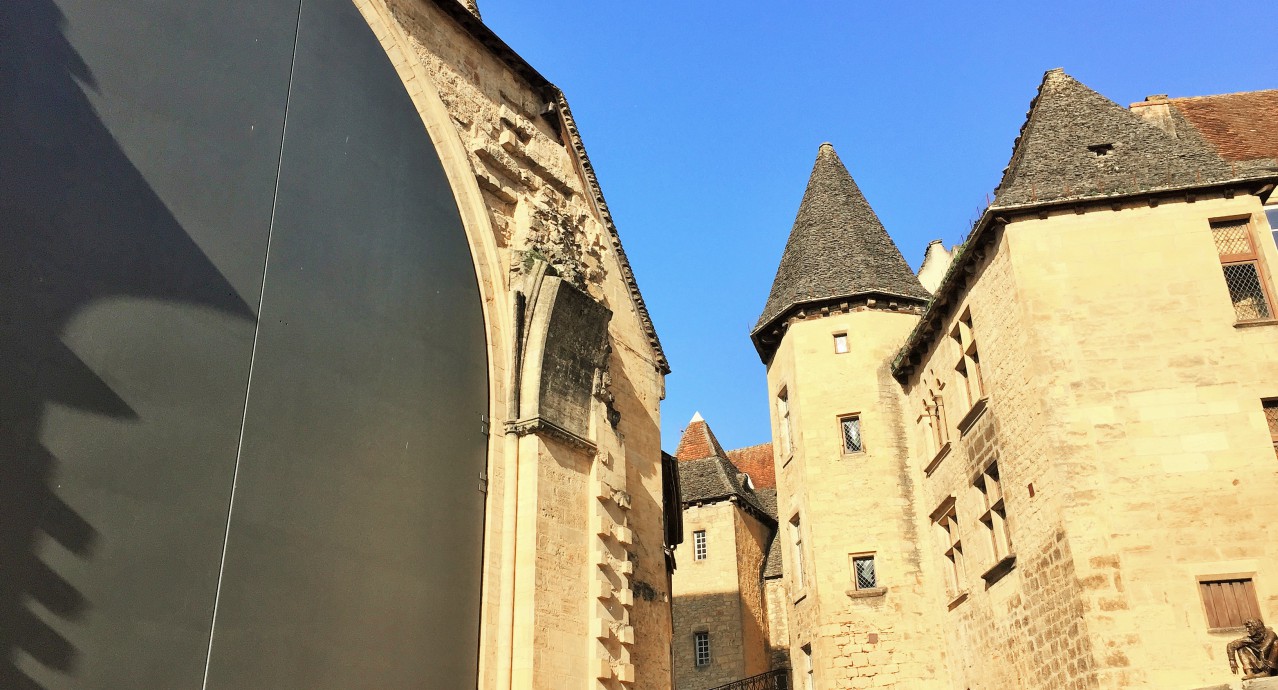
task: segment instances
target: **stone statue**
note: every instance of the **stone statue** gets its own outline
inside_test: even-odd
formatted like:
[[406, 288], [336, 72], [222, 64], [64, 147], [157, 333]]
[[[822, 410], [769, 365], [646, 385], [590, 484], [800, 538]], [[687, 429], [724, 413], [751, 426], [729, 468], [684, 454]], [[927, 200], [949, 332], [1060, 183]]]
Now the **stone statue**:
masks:
[[1278, 674], [1278, 637], [1272, 628], [1266, 627], [1259, 619], [1247, 619], [1244, 624], [1247, 632], [1245, 636], [1227, 644], [1227, 654], [1231, 671], [1237, 674], [1240, 660], [1245, 679], [1249, 679], [1272, 676]]

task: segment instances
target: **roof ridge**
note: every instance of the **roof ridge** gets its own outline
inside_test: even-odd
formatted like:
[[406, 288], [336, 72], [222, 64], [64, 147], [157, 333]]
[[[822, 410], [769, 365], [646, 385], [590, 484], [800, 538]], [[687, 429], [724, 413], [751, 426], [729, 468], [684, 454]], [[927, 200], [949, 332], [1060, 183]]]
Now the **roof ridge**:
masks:
[[1232, 96], [1269, 93], [1273, 92], [1278, 94], [1278, 87], [1271, 89], [1263, 89], [1215, 94], [1210, 94], [1194, 96], [1169, 97], [1165, 100], [1172, 101], [1198, 100]]

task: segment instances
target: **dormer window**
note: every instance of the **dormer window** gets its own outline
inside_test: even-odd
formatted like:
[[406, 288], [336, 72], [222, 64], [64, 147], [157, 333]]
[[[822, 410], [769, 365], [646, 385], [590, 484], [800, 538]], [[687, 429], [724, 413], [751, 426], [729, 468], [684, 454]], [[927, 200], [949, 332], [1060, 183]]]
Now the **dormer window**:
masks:
[[1114, 143], [1101, 143], [1087, 146], [1087, 149], [1093, 153], [1097, 157], [1103, 157], [1109, 154], [1114, 147]]

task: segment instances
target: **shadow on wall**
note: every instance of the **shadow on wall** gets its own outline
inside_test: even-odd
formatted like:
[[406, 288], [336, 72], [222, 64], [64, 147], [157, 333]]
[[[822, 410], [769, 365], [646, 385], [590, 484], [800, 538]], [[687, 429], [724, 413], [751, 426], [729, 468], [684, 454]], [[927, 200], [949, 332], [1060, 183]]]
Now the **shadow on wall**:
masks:
[[[673, 657], [675, 669], [675, 690], [708, 690], [774, 669], [774, 654], [759, 623], [749, 615], [737, 591], [675, 595], [672, 601], [673, 627]], [[709, 632], [710, 664], [698, 667], [695, 662], [695, 634], [699, 631]], [[695, 567], [680, 561], [679, 569]], [[676, 570], [675, 579], [679, 577], [680, 570]]]
[[39, 667], [71, 675], [82, 662], [80, 651], [59, 630], [89, 615], [93, 603], [39, 557], [39, 552], [62, 548], [91, 571], [98, 531], [57, 495], [59, 462], [41, 442], [42, 425], [48, 406], [55, 405], [109, 418], [139, 421], [136, 412], [64, 343], [61, 336], [70, 319], [93, 302], [108, 298], [127, 297], [194, 303], [252, 321], [255, 315], [182, 228], [104, 126], [82, 89], [96, 89], [93, 75], [64, 36], [62, 12], [49, 0], [0, 1], [0, 212], [0, 466], [0, 687], [10, 690], [41, 689], [28, 671]]

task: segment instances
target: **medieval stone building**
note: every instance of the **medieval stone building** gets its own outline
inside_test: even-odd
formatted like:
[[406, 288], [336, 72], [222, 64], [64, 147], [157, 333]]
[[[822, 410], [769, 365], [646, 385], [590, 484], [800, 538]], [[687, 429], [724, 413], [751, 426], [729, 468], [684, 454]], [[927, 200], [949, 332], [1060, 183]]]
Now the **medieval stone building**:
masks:
[[992, 203], [952, 252], [934, 242], [915, 276], [830, 145], [822, 145], [768, 299], [751, 337], [767, 370], [777, 491], [775, 515], [784, 570], [784, 615], [795, 688], [826, 690], [869, 687], [983, 689], [1199, 688], [1231, 682], [1225, 647], [1248, 617], [1278, 620], [1278, 546], [1270, 524], [1278, 506], [1278, 289], [1273, 207], [1266, 208], [1278, 178], [1278, 91], [1181, 100], [1157, 96], [1126, 110], [1056, 69], [1045, 74]]
[[680, 690], [707, 690], [788, 667], [784, 621], [775, 619], [786, 612], [779, 604], [781, 564], [776, 542], [776, 488], [770, 443], [726, 452], [698, 412], [685, 429], [675, 453], [682, 497], [684, 541], [675, 551], [676, 568], [672, 590], [674, 686]]

